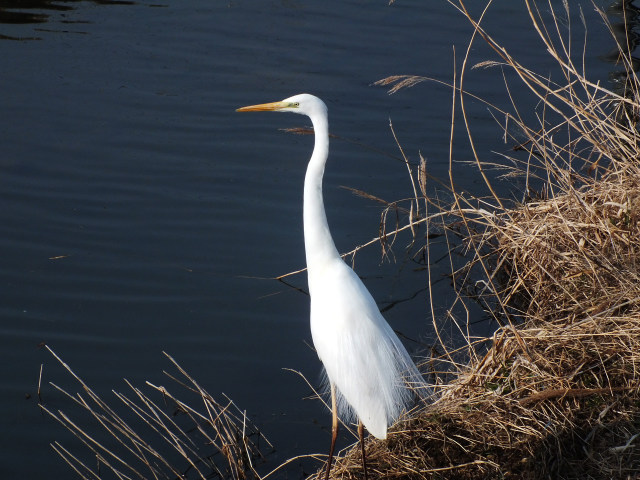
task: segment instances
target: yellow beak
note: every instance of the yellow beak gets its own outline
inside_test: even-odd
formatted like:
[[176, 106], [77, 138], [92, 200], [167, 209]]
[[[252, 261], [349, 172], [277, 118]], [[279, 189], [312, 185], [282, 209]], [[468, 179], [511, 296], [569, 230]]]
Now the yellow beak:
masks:
[[279, 110], [288, 106], [285, 102], [280, 101], [278, 102], [274, 102], [255, 105], [242, 107], [237, 109], [236, 112], [261, 111], [275, 111]]

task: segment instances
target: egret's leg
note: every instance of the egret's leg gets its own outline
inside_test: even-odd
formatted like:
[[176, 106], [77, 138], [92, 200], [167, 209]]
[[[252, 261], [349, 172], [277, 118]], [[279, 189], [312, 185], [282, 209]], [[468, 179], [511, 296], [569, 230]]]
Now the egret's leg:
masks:
[[332, 412], [332, 436], [330, 449], [326, 472], [325, 476], [325, 480], [329, 480], [329, 476], [332, 464], [333, 457], [336, 439], [337, 437], [338, 427], [337, 404], [335, 386], [331, 383], [331, 390]]
[[364, 437], [364, 428], [363, 424], [361, 420], [359, 420], [358, 429], [359, 439], [361, 447], [362, 461], [364, 476], [365, 480], [368, 480], [368, 474], [366, 464], [365, 448]]

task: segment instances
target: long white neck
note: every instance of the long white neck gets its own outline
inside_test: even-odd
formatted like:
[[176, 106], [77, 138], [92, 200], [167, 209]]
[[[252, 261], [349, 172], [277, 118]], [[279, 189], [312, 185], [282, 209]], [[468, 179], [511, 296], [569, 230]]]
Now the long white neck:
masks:
[[309, 280], [309, 286], [312, 290], [313, 277], [328, 261], [340, 258], [329, 230], [323, 201], [322, 186], [323, 175], [329, 148], [329, 141], [328, 122], [326, 116], [317, 114], [310, 117], [313, 124], [315, 135], [315, 143], [313, 152], [307, 168], [304, 186], [304, 198], [303, 215], [306, 258]]

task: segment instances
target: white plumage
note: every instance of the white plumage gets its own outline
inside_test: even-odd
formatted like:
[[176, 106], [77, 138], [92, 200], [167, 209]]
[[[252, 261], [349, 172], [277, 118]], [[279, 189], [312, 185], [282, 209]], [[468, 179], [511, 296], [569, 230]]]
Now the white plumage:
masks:
[[399, 339], [380, 313], [373, 299], [353, 270], [340, 259], [332, 259], [321, 271], [309, 273], [311, 294], [311, 328], [314, 345], [325, 368], [329, 379], [337, 387], [340, 416], [345, 420], [355, 414], [371, 434], [380, 439], [386, 439], [388, 428], [412, 400], [412, 391], [406, 388], [408, 384], [418, 387], [424, 387], [422, 378]]
[[[401, 342], [381, 314], [374, 300], [358, 276], [340, 257], [329, 231], [322, 197], [322, 181], [329, 148], [329, 135], [326, 105], [317, 97], [307, 94], [301, 94], [276, 102], [240, 108], [238, 111], [275, 111], [292, 112], [307, 115], [312, 121], [315, 134], [314, 150], [307, 168], [304, 187], [304, 230], [309, 289], [311, 300], [311, 329], [314, 345], [326, 371], [329, 382], [337, 391], [339, 412], [343, 420], [355, 415], [376, 438], [386, 439], [387, 429], [409, 405], [415, 395], [425, 396], [429, 389]], [[334, 417], [331, 449], [327, 471], [328, 478], [337, 429], [337, 421]]]

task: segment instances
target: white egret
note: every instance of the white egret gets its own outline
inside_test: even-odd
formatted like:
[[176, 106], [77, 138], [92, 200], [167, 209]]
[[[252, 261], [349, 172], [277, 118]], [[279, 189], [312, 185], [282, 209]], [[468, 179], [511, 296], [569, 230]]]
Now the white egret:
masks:
[[313, 95], [301, 94], [276, 102], [244, 107], [237, 112], [258, 111], [290, 112], [307, 115], [313, 124], [315, 137], [314, 149], [307, 168], [304, 187], [303, 222], [309, 291], [311, 300], [310, 319], [313, 342], [318, 355], [324, 366], [330, 385], [333, 417], [331, 446], [325, 478], [329, 476], [338, 428], [338, 411], [344, 420], [357, 416], [364, 472], [367, 477], [364, 447], [363, 426], [378, 439], [386, 439], [388, 426], [395, 421], [412, 400], [416, 392], [423, 397], [427, 388], [421, 375], [397, 336], [382, 316], [373, 298], [355, 272], [343, 261], [336, 248], [328, 226], [323, 202], [322, 181], [329, 148], [327, 108], [323, 101]]

